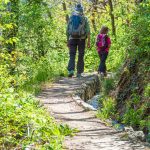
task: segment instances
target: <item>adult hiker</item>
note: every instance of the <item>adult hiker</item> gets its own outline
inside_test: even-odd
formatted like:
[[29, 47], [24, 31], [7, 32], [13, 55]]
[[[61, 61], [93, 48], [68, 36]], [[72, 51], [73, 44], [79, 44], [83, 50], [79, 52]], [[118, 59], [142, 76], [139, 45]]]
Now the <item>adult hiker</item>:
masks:
[[81, 4], [77, 4], [74, 11], [69, 19], [67, 27], [67, 44], [69, 48], [69, 53], [70, 57], [68, 65], [68, 77], [72, 77], [74, 75], [75, 67], [75, 60], [76, 52], [78, 49], [78, 54], [77, 71], [77, 77], [81, 77], [81, 75], [84, 71], [84, 57], [86, 41], [87, 38], [87, 45], [89, 49], [90, 47], [90, 28], [89, 23], [87, 17], [85, 17], [83, 12], [83, 8]]
[[102, 26], [102, 27], [99, 34], [97, 35], [97, 39], [96, 43], [98, 54], [99, 54], [100, 62], [98, 69], [98, 73], [103, 76], [107, 76], [106, 67], [106, 60], [108, 55], [109, 49], [111, 45], [111, 41], [109, 36], [107, 35], [109, 30], [108, 27], [104, 26]]

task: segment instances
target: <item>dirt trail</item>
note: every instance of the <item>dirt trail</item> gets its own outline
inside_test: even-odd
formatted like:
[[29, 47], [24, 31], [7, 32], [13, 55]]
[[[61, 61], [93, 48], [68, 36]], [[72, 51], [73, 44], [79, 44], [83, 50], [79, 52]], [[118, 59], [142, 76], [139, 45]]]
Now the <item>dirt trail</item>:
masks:
[[146, 148], [139, 143], [140, 144], [133, 144], [128, 141], [123, 141], [120, 137], [120, 133], [118, 133], [112, 128], [105, 126], [100, 120], [95, 117], [95, 112], [90, 111], [86, 111], [81, 107], [75, 103], [71, 96], [71, 95], [76, 89], [80, 88], [81, 84], [85, 82], [85, 80], [89, 80], [86, 78], [81, 79], [73, 78], [69, 79], [65, 78], [62, 78], [51, 87], [48, 88], [48, 87], [44, 89], [42, 93], [39, 95], [39, 99], [56, 119], [56, 120], [67, 124], [71, 127], [76, 128], [78, 128], [79, 132], [76, 136], [72, 137], [67, 137], [64, 143], [64, 145], [65, 149], [70, 150], [146, 150]]

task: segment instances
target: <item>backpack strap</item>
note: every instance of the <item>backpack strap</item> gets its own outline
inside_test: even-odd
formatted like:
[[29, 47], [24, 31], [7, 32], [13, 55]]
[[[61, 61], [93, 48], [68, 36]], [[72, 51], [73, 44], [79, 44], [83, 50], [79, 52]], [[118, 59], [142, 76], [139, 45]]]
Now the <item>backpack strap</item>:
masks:
[[108, 44], [107, 39], [108, 39], [108, 35], [106, 35], [105, 38], [105, 48], [108, 48]]
[[97, 47], [100, 40], [100, 34], [98, 34], [97, 37], [96, 45]]

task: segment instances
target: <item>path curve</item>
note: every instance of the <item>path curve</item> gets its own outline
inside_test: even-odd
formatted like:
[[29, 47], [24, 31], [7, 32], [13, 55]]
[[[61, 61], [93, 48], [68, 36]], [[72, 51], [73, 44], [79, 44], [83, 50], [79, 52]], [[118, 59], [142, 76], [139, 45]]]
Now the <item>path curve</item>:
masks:
[[75, 103], [71, 96], [73, 92], [81, 87], [81, 84], [88, 80], [87, 76], [86, 78], [79, 79], [75, 78], [63, 78], [61, 79], [50, 87], [46, 87], [41, 93], [38, 97], [47, 109], [54, 117], [58, 122], [62, 122], [68, 124], [71, 128], [76, 128], [80, 131], [73, 137], [67, 137], [65, 140], [64, 145], [64, 149], [69, 150], [148, 150], [143, 146], [140, 144], [142, 143], [134, 144], [133, 144], [128, 141], [123, 141], [120, 137], [120, 133], [119, 133], [115, 130], [112, 128], [105, 126], [100, 120], [95, 117], [95, 112], [91, 111], [87, 111]]

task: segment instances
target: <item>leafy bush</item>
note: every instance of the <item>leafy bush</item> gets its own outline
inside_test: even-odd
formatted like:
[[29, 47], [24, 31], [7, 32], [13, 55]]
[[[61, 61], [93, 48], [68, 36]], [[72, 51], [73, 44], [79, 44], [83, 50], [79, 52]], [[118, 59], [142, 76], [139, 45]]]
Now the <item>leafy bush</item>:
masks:
[[[40, 106], [39, 102], [32, 96], [26, 93], [25, 89], [29, 88], [28, 91], [30, 92], [35, 90], [35, 84], [39, 89], [40, 85], [38, 85], [42, 82], [52, 78], [56, 75], [58, 76], [60, 72], [64, 70], [64, 66], [63, 68], [60, 62], [59, 66], [61, 67], [56, 67], [56, 64], [57, 59], [49, 59], [43, 58], [38, 62], [34, 63], [30, 57], [26, 58], [20, 56], [19, 61], [18, 59], [18, 64], [14, 63], [13, 59], [11, 55], [7, 53], [0, 53], [0, 59], [1, 57], [0, 66], [0, 125], [0, 149], [6, 149], [19, 148], [23, 149], [29, 145], [33, 145], [36, 149], [56, 149], [60, 150], [62, 147], [62, 143], [64, 136], [69, 135], [73, 135], [74, 130], [70, 129], [67, 125], [62, 125], [56, 124], [54, 119], [50, 115], [44, 108]], [[12, 65], [15, 65], [15, 67], [12, 74]], [[52, 60], [55, 63], [51, 64]]]
[[150, 98], [150, 83], [148, 83], [145, 87], [144, 91], [144, 95], [146, 98]]
[[49, 149], [60, 150], [62, 147], [62, 141], [65, 135], [72, 135], [72, 131], [68, 126], [64, 125], [65, 126], [56, 124], [54, 120], [44, 108], [39, 105], [38, 101], [34, 99], [31, 95], [28, 95], [22, 92], [18, 93], [14, 92], [14, 88], [10, 88], [2, 92], [1, 94], [0, 92], [0, 128], [1, 128], [0, 133], [0, 145], [1, 145], [0, 149], [6, 149], [19, 148], [23, 149], [27, 146], [32, 144], [35, 148], [40, 149], [44, 148], [45, 149]]
[[126, 111], [122, 117], [122, 122], [126, 124], [130, 125], [134, 127], [142, 129], [147, 128], [149, 128], [150, 127], [149, 124], [149, 117], [143, 116], [145, 115], [145, 111], [148, 107], [146, 103], [141, 105], [142, 106], [138, 107], [139, 100], [132, 100], [127, 103], [129, 104], [126, 104]]
[[107, 95], [111, 92], [110, 91], [114, 89], [115, 84], [115, 80], [112, 78], [107, 78], [103, 80], [102, 81], [101, 85], [102, 83], [102, 92], [106, 95]]
[[100, 101], [101, 105], [102, 105], [98, 112], [97, 117], [98, 117], [104, 120], [106, 119], [110, 119], [110, 118], [115, 116], [116, 115], [115, 112], [116, 112], [115, 107], [116, 103], [115, 105], [115, 100], [110, 97], [106, 98], [105, 96], [105, 98], [101, 98]]

